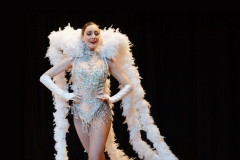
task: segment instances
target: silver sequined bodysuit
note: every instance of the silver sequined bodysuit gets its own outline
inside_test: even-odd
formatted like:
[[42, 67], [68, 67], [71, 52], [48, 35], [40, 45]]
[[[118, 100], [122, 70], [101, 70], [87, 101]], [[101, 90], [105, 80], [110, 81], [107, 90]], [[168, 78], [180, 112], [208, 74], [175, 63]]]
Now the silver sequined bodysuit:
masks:
[[80, 93], [82, 97], [81, 103], [74, 103], [72, 109], [72, 114], [74, 114], [74, 117], [78, 119], [79, 118], [81, 119], [83, 126], [82, 130], [91, 136], [92, 131], [98, 127], [104, 124], [112, 118], [112, 114], [111, 109], [107, 103], [107, 102], [97, 98], [99, 91], [103, 91], [106, 80], [108, 76], [108, 66], [105, 58], [100, 57], [96, 52], [86, 51], [84, 55], [80, 58], [78, 57], [74, 60], [73, 64], [72, 73], [74, 89], [74, 93]]

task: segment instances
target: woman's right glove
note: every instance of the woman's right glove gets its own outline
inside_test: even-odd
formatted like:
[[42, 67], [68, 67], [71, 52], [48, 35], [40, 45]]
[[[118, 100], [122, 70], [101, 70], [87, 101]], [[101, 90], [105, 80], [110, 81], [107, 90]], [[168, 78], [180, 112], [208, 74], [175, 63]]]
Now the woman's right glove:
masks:
[[69, 100], [75, 96], [75, 94], [73, 93], [69, 93], [65, 92], [61, 89], [52, 81], [51, 77], [45, 74], [45, 75], [43, 74], [40, 78], [40, 82], [41, 82], [50, 90], [58, 95], [62, 98], [66, 100]]

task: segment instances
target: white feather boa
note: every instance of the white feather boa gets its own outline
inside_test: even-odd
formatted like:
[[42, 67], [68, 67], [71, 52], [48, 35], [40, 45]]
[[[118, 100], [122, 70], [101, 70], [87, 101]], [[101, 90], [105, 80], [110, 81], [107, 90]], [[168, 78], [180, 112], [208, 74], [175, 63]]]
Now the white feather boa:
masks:
[[[161, 135], [158, 127], [154, 125], [154, 121], [149, 112], [150, 105], [144, 98], [145, 93], [141, 85], [140, 76], [137, 68], [134, 63], [134, 59], [130, 48], [131, 44], [127, 36], [110, 27], [110, 28], [101, 30], [101, 36], [99, 49], [100, 56], [106, 57], [114, 60], [131, 82], [133, 86], [133, 91], [122, 99], [122, 105], [123, 111], [122, 115], [126, 118], [125, 122], [127, 123], [130, 136], [130, 143], [138, 155], [139, 158], [146, 160], [176, 160], [178, 159], [171, 151], [165, 142], [163, 137]], [[50, 41], [50, 45], [45, 56], [49, 58], [51, 64], [54, 65], [62, 59], [66, 55], [71, 58], [80, 57], [83, 55], [83, 43], [80, 37], [81, 33], [81, 29], [74, 30], [69, 24], [62, 30], [51, 32], [48, 37]], [[54, 127], [54, 138], [56, 142], [55, 147], [57, 153], [55, 156], [55, 160], [66, 160], [68, 159], [66, 147], [67, 146], [65, 137], [69, 127], [69, 124], [66, 118], [70, 107], [68, 103], [57, 96], [58, 95], [53, 94], [53, 98], [56, 111], [54, 114], [55, 129]], [[112, 126], [107, 140], [105, 149], [112, 160], [126, 160], [131, 159], [122, 150], [118, 149], [118, 145], [115, 141], [115, 134]], [[63, 72], [53, 78], [54, 82], [61, 88], [68, 92], [69, 85], [65, 77], [65, 72]], [[152, 142], [154, 149], [149, 146], [146, 142], [142, 140], [140, 130], [145, 131], [148, 139]], [[105, 86], [107, 94], [110, 94], [110, 79], [107, 79]]]

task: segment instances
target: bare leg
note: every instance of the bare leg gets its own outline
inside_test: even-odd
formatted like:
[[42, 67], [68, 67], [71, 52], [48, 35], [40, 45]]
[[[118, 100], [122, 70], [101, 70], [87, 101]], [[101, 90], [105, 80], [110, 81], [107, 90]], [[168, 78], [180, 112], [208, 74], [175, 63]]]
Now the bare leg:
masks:
[[103, 125], [97, 129], [93, 131], [91, 136], [90, 137], [90, 144], [89, 153], [89, 160], [105, 160], [105, 158], [104, 151], [106, 142], [110, 129], [112, 122], [110, 119], [105, 125]]
[[89, 136], [85, 133], [83, 132], [82, 127], [82, 123], [80, 119], [73, 118], [74, 120], [74, 125], [77, 132], [79, 138], [84, 148], [87, 152], [88, 153], [89, 153], [90, 141], [90, 140]]

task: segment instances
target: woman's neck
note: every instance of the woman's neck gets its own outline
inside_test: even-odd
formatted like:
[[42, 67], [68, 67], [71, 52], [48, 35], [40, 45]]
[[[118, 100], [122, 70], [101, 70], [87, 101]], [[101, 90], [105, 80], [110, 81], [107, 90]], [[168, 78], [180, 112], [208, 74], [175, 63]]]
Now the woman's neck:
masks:
[[86, 53], [90, 55], [92, 55], [97, 54], [96, 50], [91, 50], [87, 47], [84, 49], [86, 49], [85, 52]]

